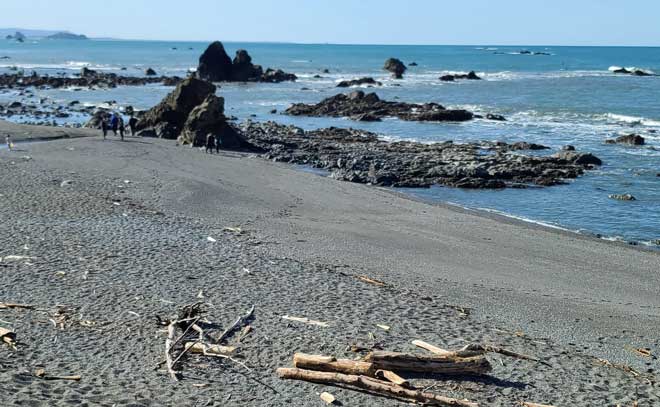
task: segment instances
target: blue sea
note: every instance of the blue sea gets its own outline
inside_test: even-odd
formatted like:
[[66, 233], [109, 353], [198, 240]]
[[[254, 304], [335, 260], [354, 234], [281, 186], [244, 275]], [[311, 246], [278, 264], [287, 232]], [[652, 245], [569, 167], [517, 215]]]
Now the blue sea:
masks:
[[[464, 207], [483, 209], [553, 226], [639, 244], [659, 246], [660, 232], [660, 77], [640, 77], [615, 75], [607, 69], [613, 66], [636, 67], [660, 73], [660, 48], [604, 47], [546, 47], [481, 45], [469, 46], [422, 46], [316, 45], [255, 43], [224, 43], [230, 56], [240, 47], [249, 50], [254, 63], [295, 73], [300, 79], [295, 83], [271, 84], [223, 84], [218, 92], [226, 99], [227, 113], [240, 119], [273, 120], [310, 129], [329, 126], [354, 127], [376, 132], [390, 140], [407, 139], [429, 142], [452, 140], [456, 142], [480, 140], [527, 141], [548, 145], [556, 150], [570, 143], [580, 151], [591, 152], [603, 159], [605, 166], [563, 186], [521, 190], [469, 191], [443, 187], [404, 191], [421, 198], [452, 203]], [[0, 73], [12, 66], [44, 73], [77, 72], [83, 67], [140, 76], [148, 66], [163, 75], [184, 75], [195, 66], [207, 43], [132, 41], [69, 41], [35, 40], [22, 44], [0, 40], [0, 56], [10, 56], [10, 60], [0, 60]], [[289, 117], [269, 112], [274, 109], [281, 111], [296, 102], [317, 102], [341, 91], [334, 87], [339, 80], [370, 76], [384, 83], [384, 87], [372, 89], [383, 99], [416, 102], [436, 102], [452, 108], [464, 108], [480, 113], [497, 113], [507, 117], [508, 122], [476, 121], [462, 124], [405, 122], [393, 119], [377, 123], [358, 123], [343, 119]], [[115, 99], [120, 104], [146, 109], [157, 103], [171, 88], [157, 86], [125, 87], [109, 90], [38, 90], [36, 97], [49, 97], [63, 104], [73, 100], [96, 105]], [[416, 62], [419, 66], [410, 68], [403, 80], [392, 80], [382, 67], [388, 57], [397, 57], [407, 63]], [[627, 133], [642, 134], [647, 140], [647, 146], [635, 147], [605, 145], [603, 140]], [[437, 80], [442, 74], [474, 70], [485, 80], [448, 83]], [[608, 195], [630, 193], [638, 199], [633, 202], [609, 200]], [[20, 98], [14, 91], [0, 93], [0, 103]], [[524, 55], [521, 50], [546, 53], [551, 55]], [[79, 117], [65, 120], [85, 120]]]

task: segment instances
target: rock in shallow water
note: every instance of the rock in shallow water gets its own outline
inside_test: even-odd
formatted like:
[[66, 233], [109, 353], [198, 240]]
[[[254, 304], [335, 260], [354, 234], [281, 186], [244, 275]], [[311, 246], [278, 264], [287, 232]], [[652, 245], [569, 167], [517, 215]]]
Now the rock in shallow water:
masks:
[[576, 163], [576, 157], [592, 156], [588, 154], [578, 154], [570, 161], [563, 158], [528, 156], [510, 152], [523, 146], [532, 148], [530, 144], [513, 145], [500, 142], [486, 142], [463, 144], [448, 142], [429, 144], [405, 141], [397, 142], [385, 142], [373, 133], [351, 129], [331, 128], [308, 131], [292, 126], [286, 126], [272, 122], [258, 123], [249, 121], [239, 126], [246, 141], [264, 151], [263, 157], [276, 161], [307, 165], [329, 171], [333, 178], [352, 182], [392, 187], [427, 187], [436, 184], [465, 188], [488, 188], [523, 187], [527, 185], [551, 186], [564, 183], [566, 179], [577, 178], [593, 165]]
[[644, 145], [645, 141], [644, 137], [636, 134], [628, 134], [630, 135], [625, 135], [617, 137], [616, 139], [612, 139], [606, 140], [606, 144], [620, 144], [636, 146]]
[[609, 198], [614, 200], [625, 201], [636, 201], [636, 199], [633, 195], [629, 194], [611, 194], [613, 195], [609, 195]]
[[386, 117], [396, 117], [402, 120], [411, 121], [454, 121], [459, 122], [472, 120], [474, 117], [473, 113], [465, 110], [449, 110], [436, 103], [418, 104], [412, 104], [400, 102], [383, 101], [374, 93], [366, 94], [362, 91], [356, 91], [349, 94], [340, 94], [326, 99], [315, 105], [294, 104], [284, 112], [292, 116], [333, 117], [349, 117], [355, 119], [362, 119], [367, 116], [372, 122]]
[[402, 79], [405, 72], [406, 72], [407, 68], [404, 63], [400, 60], [395, 58], [390, 58], [384, 62], [384, 69], [392, 73], [392, 76], [397, 79]]

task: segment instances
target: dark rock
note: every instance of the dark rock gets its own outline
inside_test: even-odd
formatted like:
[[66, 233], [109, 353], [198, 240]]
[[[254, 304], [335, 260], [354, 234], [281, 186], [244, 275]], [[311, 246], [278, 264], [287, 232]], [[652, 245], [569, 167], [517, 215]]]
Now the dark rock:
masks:
[[22, 103], [20, 102], [17, 101], [10, 103], [8, 107], [11, 108], [17, 108], [22, 106]]
[[511, 145], [511, 150], [547, 150], [551, 148], [549, 147], [533, 143], [523, 142], [516, 142], [512, 144]]
[[[487, 142], [464, 144], [457, 144], [450, 142], [427, 144], [407, 141], [393, 142], [383, 141], [374, 133], [351, 129], [331, 128], [306, 131], [300, 128], [273, 123], [256, 123], [249, 121], [241, 126], [241, 132], [249, 143], [262, 149], [264, 158], [276, 161], [308, 165], [328, 171], [333, 178], [345, 181], [391, 187], [427, 187], [436, 184], [465, 188], [486, 188], [523, 187], [530, 184], [542, 186], [558, 185], [583, 174], [588, 167], [570, 162], [560, 158], [530, 156], [519, 154], [506, 154], [514, 148], [506, 143]], [[482, 155], [482, 149], [491, 149], [493, 154]]]
[[398, 59], [391, 58], [386, 61], [384, 65], [384, 69], [392, 73], [393, 77], [397, 79], [402, 79], [405, 72], [407, 68], [403, 62]]
[[572, 163], [578, 165], [588, 166], [591, 165], [599, 166], [602, 165], [602, 160], [590, 153], [580, 153], [573, 151], [562, 151], [553, 155], [552, 157]]
[[636, 201], [636, 198], [630, 194], [611, 194], [613, 195], [609, 195], [609, 198], [614, 200], [627, 201]]
[[419, 65], [415, 62], [413, 62], [408, 65], [414, 67], [415, 67]]
[[208, 82], [193, 78], [187, 78], [177, 86], [175, 90], [168, 95], [165, 99], [156, 106], [145, 113], [143, 117], [139, 119], [136, 129], [141, 130], [154, 127], [159, 124], [164, 123], [168, 123], [171, 127], [182, 129], [192, 110], [204, 102], [209, 95], [214, 95], [216, 91], [216, 87], [212, 84]]
[[156, 71], [151, 68], [149, 68], [145, 70], [145, 75], [148, 76], [157, 76], [157, 75]]
[[452, 74], [444, 75], [439, 78], [442, 81], [452, 82], [456, 80], [466, 79], [467, 80], [481, 80], [481, 78], [477, 75], [475, 71], [471, 71], [467, 74]]
[[211, 43], [200, 57], [197, 72], [197, 77], [203, 80], [214, 82], [230, 81], [232, 78], [232, 70], [233, 68], [232, 61], [226, 52], [222, 43], [216, 40], [215, 42]]
[[86, 67], [84, 67], [81, 69], [80, 76], [83, 78], [89, 78], [96, 77], [98, 74], [98, 72], [94, 70], [90, 69]]
[[328, 69], [324, 69], [322, 72], [325, 74], [329, 74], [330, 72], [330, 70]]
[[212, 134], [221, 141], [221, 145], [225, 148], [232, 149], [240, 148], [246, 145], [242, 137], [227, 124], [224, 114], [224, 99], [213, 94], [207, 97], [201, 104], [193, 109], [187, 119], [178, 142], [182, 144], [191, 144], [197, 146], [204, 145], [208, 134]]
[[398, 102], [383, 101], [374, 93], [366, 94], [362, 90], [344, 94], [340, 94], [326, 99], [315, 105], [295, 104], [286, 110], [285, 113], [293, 116], [330, 117], [348, 117], [356, 119], [365, 117], [371, 120], [376, 118], [381, 119], [387, 117], [397, 117], [402, 120], [411, 121], [467, 121], [473, 119], [474, 115], [470, 112], [463, 110], [448, 110], [436, 103], [418, 104], [413, 104]]
[[12, 58], [8, 56], [0, 56], [0, 60], [8, 60]]
[[486, 119], [496, 121], [506, 121], [506, 119], [504, 116], [496, 114], [490, 114], [490, 113], [486, 115]]
[[268, 113], [273, 114], [277, 114], [277, 109], [273, 109]]
[[562, 147], [562, 151], [574, 151], [576, 150], [574, 146], [571, 145], [567, 145]]
[[317, 74], [318, 75], [314, 75], [313, 78], [318, 79], [324, 78], [322, 76]]
[[263, 74], [263, 70], [260, 66], [252, 64], [252, 59], [246, 50], [241, 49], [237, 51], [232, 64], [232, 69], [231, 80], [234, 81], [244, 82], [251, 81], [259, 81]]
[[636, 134], [631, 134], [627, 135], [620, 136], [615, 139], [606, 140], [605, 143], [608, 144], [622, 144], [636, 146], [644, 145], [645, 141], [644, 137]]
[[260, 79], [261, 82], [278, 83], [287, 81], [291, 81], [295, 82], [297, 80], [297, 76], [295, 74], [287, 73], [279, 69], [275, 70], [269, 68], [265, 72]]
[[358, 79], [341, 81], [337, 86], [337, 87], [344, 88], [353, 87], [351, 86], [369, 85], [382, 86], [382, 83], [377, 81], [370, 77], [366, 77]]

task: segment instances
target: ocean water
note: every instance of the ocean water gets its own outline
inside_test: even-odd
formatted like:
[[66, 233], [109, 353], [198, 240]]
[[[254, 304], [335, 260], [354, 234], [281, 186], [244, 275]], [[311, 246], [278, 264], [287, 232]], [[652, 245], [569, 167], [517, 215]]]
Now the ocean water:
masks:
[[[240, 119], [273, 120], [310, 129], [329, 126], [350, 126], [376, 132], [388, 139], [411, 139], [425, 142], [491, 140], [536, 142], [558, 149], [567, 144], [574, 145], [579, 151], [592, 152], [605, 161], [603, 167], [563, 186], [522, 190], [469, 191], [443, 187], [405, 191], [418, 197], [493, 211], [572, 230], [600, 235], [606, 238], [654, 245], [660, 234], [660, 77], [637, 77], [616, 75], [607, 70], [612, 66], [638, 67], [660, 73], [660, 48], [593, 47], [312, 45], [252, 43], [225, 43], [230, 56], [239, 48], [248, 49], [255, 63], [292, 72], [299, 76], [298, 82], [278, 84], [222, 84], [219, 93], [226, 98], [227, 113]], [[119, 73], [124, 66], [128, 75], [141, 75], [148, 66], [165, 75], [183, 75], [195, 66], [207, 43], [126, 41], [31, 41], [21, 44], [0, 40], [0, 56], [10, 56], [10, 60], [0, 60], [0, 73], [12, 66], [44, 73], [76, 73], [82, 66]], [[370, 76], [384, 83], [383, 87], [373, 89], [381, 98], [415, 102], [437, 102], [449, 107], [465, 108], [481, 113], [504, 114], [509, 121], [500, 123], [480, 120], [460, 124], [404, 122], [394, 119], [376, 123], [357, 123], [345, 119], [289, 117], [269, 112], [274, 109], [281, 111], [296, 102], [317, 102], [343, 90], [334, 87], [339, 80]], [[172, 89], [158, 85], [141, 87], [126, 87], [109, 90], [40, 90], [35, 97], [48, 97], [62, 103], [74, 100], [95, 105], [112, 100], [139, 108], [150, 108]], [[410, 68], [404, 80], [392, 80], [381, 66], [388, 57], [397, 57], [408, 63], [417, 62], [420, 66]], [[633, 147], [604, 145], [605, 139], [632, 132], [644, 135], [647, 146]], [[444, 83], [438, 80], [443, 73], [475, 71], [485, 80]], [[632, 193], [638, 201], [622, 202], [609, 199], [609, 194]], [[18, 99], [17, 92], [0, 92], [0, 102]], [[551, 55], [521, 55], [521, 50], [549, 53]], [[83, 116], [64, 120], [81, 122]]]

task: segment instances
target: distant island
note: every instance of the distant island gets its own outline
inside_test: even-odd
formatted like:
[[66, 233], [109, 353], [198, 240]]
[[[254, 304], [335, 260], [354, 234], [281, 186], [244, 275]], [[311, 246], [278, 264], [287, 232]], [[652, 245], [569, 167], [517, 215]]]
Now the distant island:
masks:
[[4, 37], [7, 40], [14, 40], [19, 42], [23, 42], [28, 38], [63, 40], [88, 40], [89, 38], [85, 35], [72, 33], [68, 31], [54, 30], [35, 30], [15, 28], [0, 28], [0, 38]]
[[90, 39], [86, 36], [82, 34], [76, 34], [68, 32], [59, 32], [45, 37], [49, 39], [62, 40], [86, 40]]

